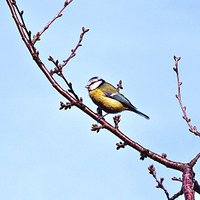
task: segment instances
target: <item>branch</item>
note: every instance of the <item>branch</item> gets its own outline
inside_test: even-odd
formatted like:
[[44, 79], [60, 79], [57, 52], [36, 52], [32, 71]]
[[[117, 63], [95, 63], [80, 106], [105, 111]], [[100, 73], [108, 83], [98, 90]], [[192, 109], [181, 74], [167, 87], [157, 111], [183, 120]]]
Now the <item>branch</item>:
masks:
[[182, 187], [184, 195], [186, 200], [194, 200], [194, 171], [193, 173], [192, 169], [189, 165], [185, 165], [184, 171], [183, 172], [183, 176]]
[[167, 190], [164, 186], [163, 184], [164, 178], [160, 178], [160, 180], [157, 179], [155, 167], [152, 165], [150, 165], [148, 169], [150, 174], [151, 174], [157, 183], [158, 185], [155, 187], [162, 189], [164, 192], [168, 200], [173, 200], [180, 196], [180, 195], [184, 194], [186, 200], [194, 200], [194, 191], [195, 191], [200, 194], [200, 186], [196, 180], [194, 178], [195, 175], [192, 169], [195, 164], [200, 157], [200, 152], [194, 159], [193, 158], [189, 164], [185, 164], [182, 176], [182, 179], [180, 178], [173, 177], [172, 180], [182, 182], [182, 185], [181, 190], [170, 198]]
[[54, 21], [62, 16], [62, 13], [65, 9], [73, 0], [66, 0], [63, 5], [63, 6], [60, 11], [56, 14], [54, 18], [48, 22], [46, 26], [40, 31], [36, 33], [33, 37], [32, 43], [34, 44], [38, 41], [40, 40], [42, 34], [52, 25]]
[[77, 43], [77, 44], [74, 49], [72, 49], [70, 54], [66, 60], [63, 60], [63, 63], [61, 64], [60, 65], [58, 60], [55, 61], [53, 58], [54, 57], [49, 56], [49, 61], [53, 62], [56, 67], [55, 66], [54, 70], [51, 70], [51, 74], [53, 75], [55, 73], [59, 75], [62, 74], [62, 70], [68, 63], [76, 54], [76, 52], [78, 49], [78, 48], [82, 46], [82, 41], [84, 37], [84, 35], [90, 30], [84, 27], [82, 27], [82, 30], [80, 34], [79, 39]]
[[186, 110], [186, 106], [183, 105], [181, 93], [181, 87], [182, 83], [180, 79], [179, 68], [179, 62], [181, 58], [182, 57], [178, 57], [174, 56], [175, 64], [174, 68], [172, 69], [175, 71], [177, 80], [177, 91], [176, 98], [177, 98], [181, 109], [183, 114], [183, 118], [186, 122], [189, 127], [189, 131], [195, 134], [195, 135], [200, 137], [200, 133], [197, 129], [197, 127], [192, 125], [191, 123], [191, 119], [188, 116]]
[[163, 190], [168, 200], [170, 200], [169, 194], [167, 190], [164, 186], [163, 184], [164, 178], [160, 178], [160, 179], [159, 181], [156, 175], [156, 171], [154, 165], [150, 165], [148, 168], [149, 172], [153, 177], [157, 183], [157, 184], [156, 188], [159, 188]]
[[[33, 59], [37, 65], [55, 89], [64, 97], [70, 102], [65, 103], [67, 104], [61, 103], [60, 109], [67, 109], [72, 107], [70, 106], [75, 106], [81, 110], [100, 124], [100, 126], [93, 125], [92, 128], [98, 131], [103, 128], [106, 129], [122, 140], [124, 142], [118, 143], [118, 148], [122, 148], [127, 145], [139, 152], [141, 156], [141, 160], [143, 160], [147, 157], [156, 161], [169, 168], [174, 169], [185, 172], [185, 163], [177, 162], [167, 159], [166, 155], [160, 155], [153, 152], [139, 144], [131, 139], [118, 129], [119, 118], [115, 118], [115, 126], [113, 126], [109, 123], [103, 118], [99, 118], [99, 114], [94, 112], [82, 102], [82, 99], [77, 96], [72, 87], [72, 85], [65, 77], [62, 72], [63, 67], [66, 66], [70, 59], [75, 56], [75, 53], [80, 46], [84, 35], [89, 29], [82, 29], [78, 43], [74, 49], [71, 52], [70, 56], [59, 65], [59, 61], [55, 60], [51, 57], [50, 61], [53, 62], [56, 67], [54, 70], [56, 69], [57, 71], [48, 70], [44, 63], [40, 60], [39, 52], [34, 45], [36, 43], [31, 40], [31, 31], [29, 31], [23, 19], [23, 11], [19, 11], [15, 1], [11, 0], [6, 0], [12, 14], [12, 16], [15, 22], [21, 36]], [[59, 83], [55, 79], [53, 75], [54, 73], [60, 76], [65, 82], [69, 88], [68, 90], [63, 89]], [[186, 180], [188, 173], [185, 173], [184, 179]], [[190, 175], [187, 180], [193, 180]], [[122, 88], [121, 83], [120, 83], [118, 88]], [[52, 20], [52, 22], [48, 27], [55, 21], [56, 20]], [[66, 2], [71, 2], [70, 0]]]
[[190, 161], [189, 165], [191, 168], [194, 167], [194, 166], [197, 162], [200, 157], [200, 153], [198, 153], [195, 158], [194, 158]]
[[63, 64], [61, 64], [61, 66], [62, 68], [68, 64], [69, 60], [75, 56], [76, 54], [77, 49], [83, 45], [81, 44], [84, 36], [85, 34], [86, 33], [90, 30], [84, 27], [82, 27], [82, 31], [80, 35], [79, 40], [75, 48], [71, 50], [71, 54], [69, 56], [66, 60], [63, 60]]
[[[150, 165], [148, 169], [150, 174], [151, 174], [157, 183], [158, 185], [157, 184], [156, 188], [159, 188], [163, 190], [168, 200], [173, 200], [177, 198], [183, 194], [183, 192], [182, 187], [180, 191], [175, 194], [171, 197], [169, 197], [169, 194], [167, 190], [163, 184], [164, 180], [164, 178], [160, 178], [160, 179], [159, 181], [156, 175], [156, 171], [154, 166], [152, 165]], [[174, 179], [175, 178], [171, 179], [174, 180]]]
[[[52, 71], [49, 71], [45, 65], [41, 60], [39, 55], [39, 51], [36, 48], [32, 42], [27, 36], [26, 31], [24, 33], [24, 30], [28, 30], [25, 24], [21, 27], [22, 16], [18, 17], [17, 13], [19, 9], [16, 9], [17, 7], [16, 3], [11, 0], [6, 0], [18, 29], [21, 36], [33, 59], [44, 74], [48, 80], [57, 91], [64, 97], [68, 100], [70, 104], [67, 104], [66, 107], [67, 108], [71, 105], [75, 106], [81, 110], [96, 121], [101, 125], [99, 129], [102, 128], [106, 129], [112, 133], [123, 141], [125, 145], [128, 145], [137, 151], [140, 152], [141, 156], [141, 160], [144, 160], [144, 158], [148, 157], [164, 165], [169, 168], [176, 169], [176, 170], [183, 171], [184, 165], [184, 163], [172, 161], [161, 155], [155, 153], [144, 147], [131, 139], [119, 130], [117, 127], [113, 126], [109, 123], [103, 118], [99, 118], [99, 115], [91, 110], [91, 109], [84, 104], [83, 105], [82, 99], [80, 102], [80, 98], [76, 98], [76, 97], [72, 91], [72, 94], [61, 87], [61, 85], [54, 79]], [[61, 73], [63, 65], [60, 65], [58, 61], [53, 61], [55, 62], [57, 67], [59, 68], [57, 74]], [[81, 42], [83, 38], [82, 39], [83, 34], [82, 33], [78, 43], [78, 44], [75, 48], [75, 50], [77, 50], [80, 42]], [[70, 55], [68, 59], [64, 62], [64, 66], [71, 58], [71, 56]], [[82, 30], [85, 34], [87, 29]], [[97, 129], [98, 130], [96, 126], [93, 126], [93, 129]], [[70, 83], [68, 83], [69, 87]]]

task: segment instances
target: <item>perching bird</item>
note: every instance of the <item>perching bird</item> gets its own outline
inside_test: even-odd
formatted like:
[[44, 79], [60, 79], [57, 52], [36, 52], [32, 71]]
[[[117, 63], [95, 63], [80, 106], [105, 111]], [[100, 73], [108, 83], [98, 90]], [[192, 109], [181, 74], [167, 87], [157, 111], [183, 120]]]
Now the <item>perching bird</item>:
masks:
[[102, 79], [98, 77], [94, 77], [90, 79], [87, 84], [86, 87], [88, 89], [89, 95], [93, 102], [97, 105], [99, 109], [103, 110], [107, 113], [116, 113], [127, 110], [130, 111], [132, 111], [147, 119], [149, 119], [149, 116], [137, 110], [137, 108], [131, 104], [131, 103], [123, 94], [119, 93], [119, 90], [109, 83], [106, 82]]

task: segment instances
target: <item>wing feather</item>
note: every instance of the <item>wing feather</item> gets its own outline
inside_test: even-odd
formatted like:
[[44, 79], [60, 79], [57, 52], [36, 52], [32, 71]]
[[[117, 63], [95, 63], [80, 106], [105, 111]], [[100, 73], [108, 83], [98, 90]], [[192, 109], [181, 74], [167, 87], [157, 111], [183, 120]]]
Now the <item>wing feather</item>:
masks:
[[135, 108], [128, 99], [123, 95], [117, 92], [118, 93], [111, 93], [113, 94], [109, 93], [111, 94], [107, 93], [106, 96], [108, 97], [116, 100], [120, 102], [129, 109], [132, 110], [136, 110], [136, 106]]

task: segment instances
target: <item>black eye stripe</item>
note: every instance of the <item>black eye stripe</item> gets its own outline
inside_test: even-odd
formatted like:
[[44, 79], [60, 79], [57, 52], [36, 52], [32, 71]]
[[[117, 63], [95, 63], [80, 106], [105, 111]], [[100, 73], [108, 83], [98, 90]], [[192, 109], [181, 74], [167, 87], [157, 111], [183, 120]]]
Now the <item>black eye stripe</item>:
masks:
[[92, 83], [91, 81], [89, 85], [91, 85], [95, 83], [96, 82], [98, 81], [92, 81]]

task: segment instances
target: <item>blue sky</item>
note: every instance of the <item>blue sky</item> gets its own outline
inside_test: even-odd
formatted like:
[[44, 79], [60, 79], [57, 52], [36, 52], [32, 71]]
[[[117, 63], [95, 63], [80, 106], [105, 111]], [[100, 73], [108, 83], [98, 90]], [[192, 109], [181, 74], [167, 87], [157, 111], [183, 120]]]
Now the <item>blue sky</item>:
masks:
[[[141, 0], [119, 1], [110, 0], [109, 2], [87, 0], [83, 1], [74, 1], [64, 13], [63, 17], [56, 21], [48, 31], [43, 35], [41, 40], [37, 45], [41, 57], [50, 70], [53, 66], [47, 59], [49, 55], [61, 61], [69, 55], [70, 50], [77, 42], [82, 25], [90, 29], [83, 42], [83, 46], [79, 50], [76, 57], [71, 61], [64, 71], [68, 80], [73, 82], [74, 89], [83, 99], [85, 104], [95, 111], [96, 107], [89, 98], [85, 86], [89, 78], [98, 75], [114, 85], [121, 79], [124, 87], [122, 93], [128, 97], [138, 109], [150, 116], [151, 120], [146, 120], [130, 112], [123, 112], [120, 126], [121, 130], [138, 143], [158, 153], [167, 153], [169, 159], [185, 162], [189, 162], [199, 151], [199, 139], [190, 133], [184, 121], [177, 101], [175, 97], [176, 89], [176, 81], [173, 69], [173, 58], [174, 54], [182, 57], [180, 68], [183, 85], [182, 89], [184, 102], [194, 125], [199, 126], [199, 69], [200, 44], [199, 1], [160, 1], [156, 0], [148, 1]], [[152, 163], [156, 166], [158, 177], [165, 177], [165, 185], [171, 195], [178, 191], [181, 183], [173, 182], [169, 178], [182, 176], [179, 172], [167, 169], [149, 159], [140, 162], [138, 152], [128, 148], [119, 151], [115, 150], [115, 143], [120, 142], [117, 138], [105, 130], [97, 134], [90, 131], [91, 125], [95, 122], [76, 108], [66, 111], [59, 111], [59, 101], [66, 101], [51, 86], [32, 60], [19, 35], [5, 1], [0, 1], [1, 13], [0, 21], [2, 25], [0, 42], [1, 48], [1, 58], [0, 89], [1, 93], [0, 138], [0, 157], [1, 163], [0, 178], [0, 198], [7, 200], [39, 200], [68, 199], [72, 200], [109, 199], [117, 200], [122, 199], [146, 199], [150, 196], [157, 199], [165, 198], [163, 192], [155, 188], [155, 183], [153, 179], [148, 173], [147, 167]], [[42, 28], [62, 6], [62, 0], [50, 3], [46, 0], [39, 1], [18, 1], [20, 8], [24, 10], [25, 21], [34, 34]], [[200, 175], [197, 169], [200, 167], [199, 163], [195, 166], [196, 178], [199, 181]], [[106, 118], [112, 123], [112, 114]]]

